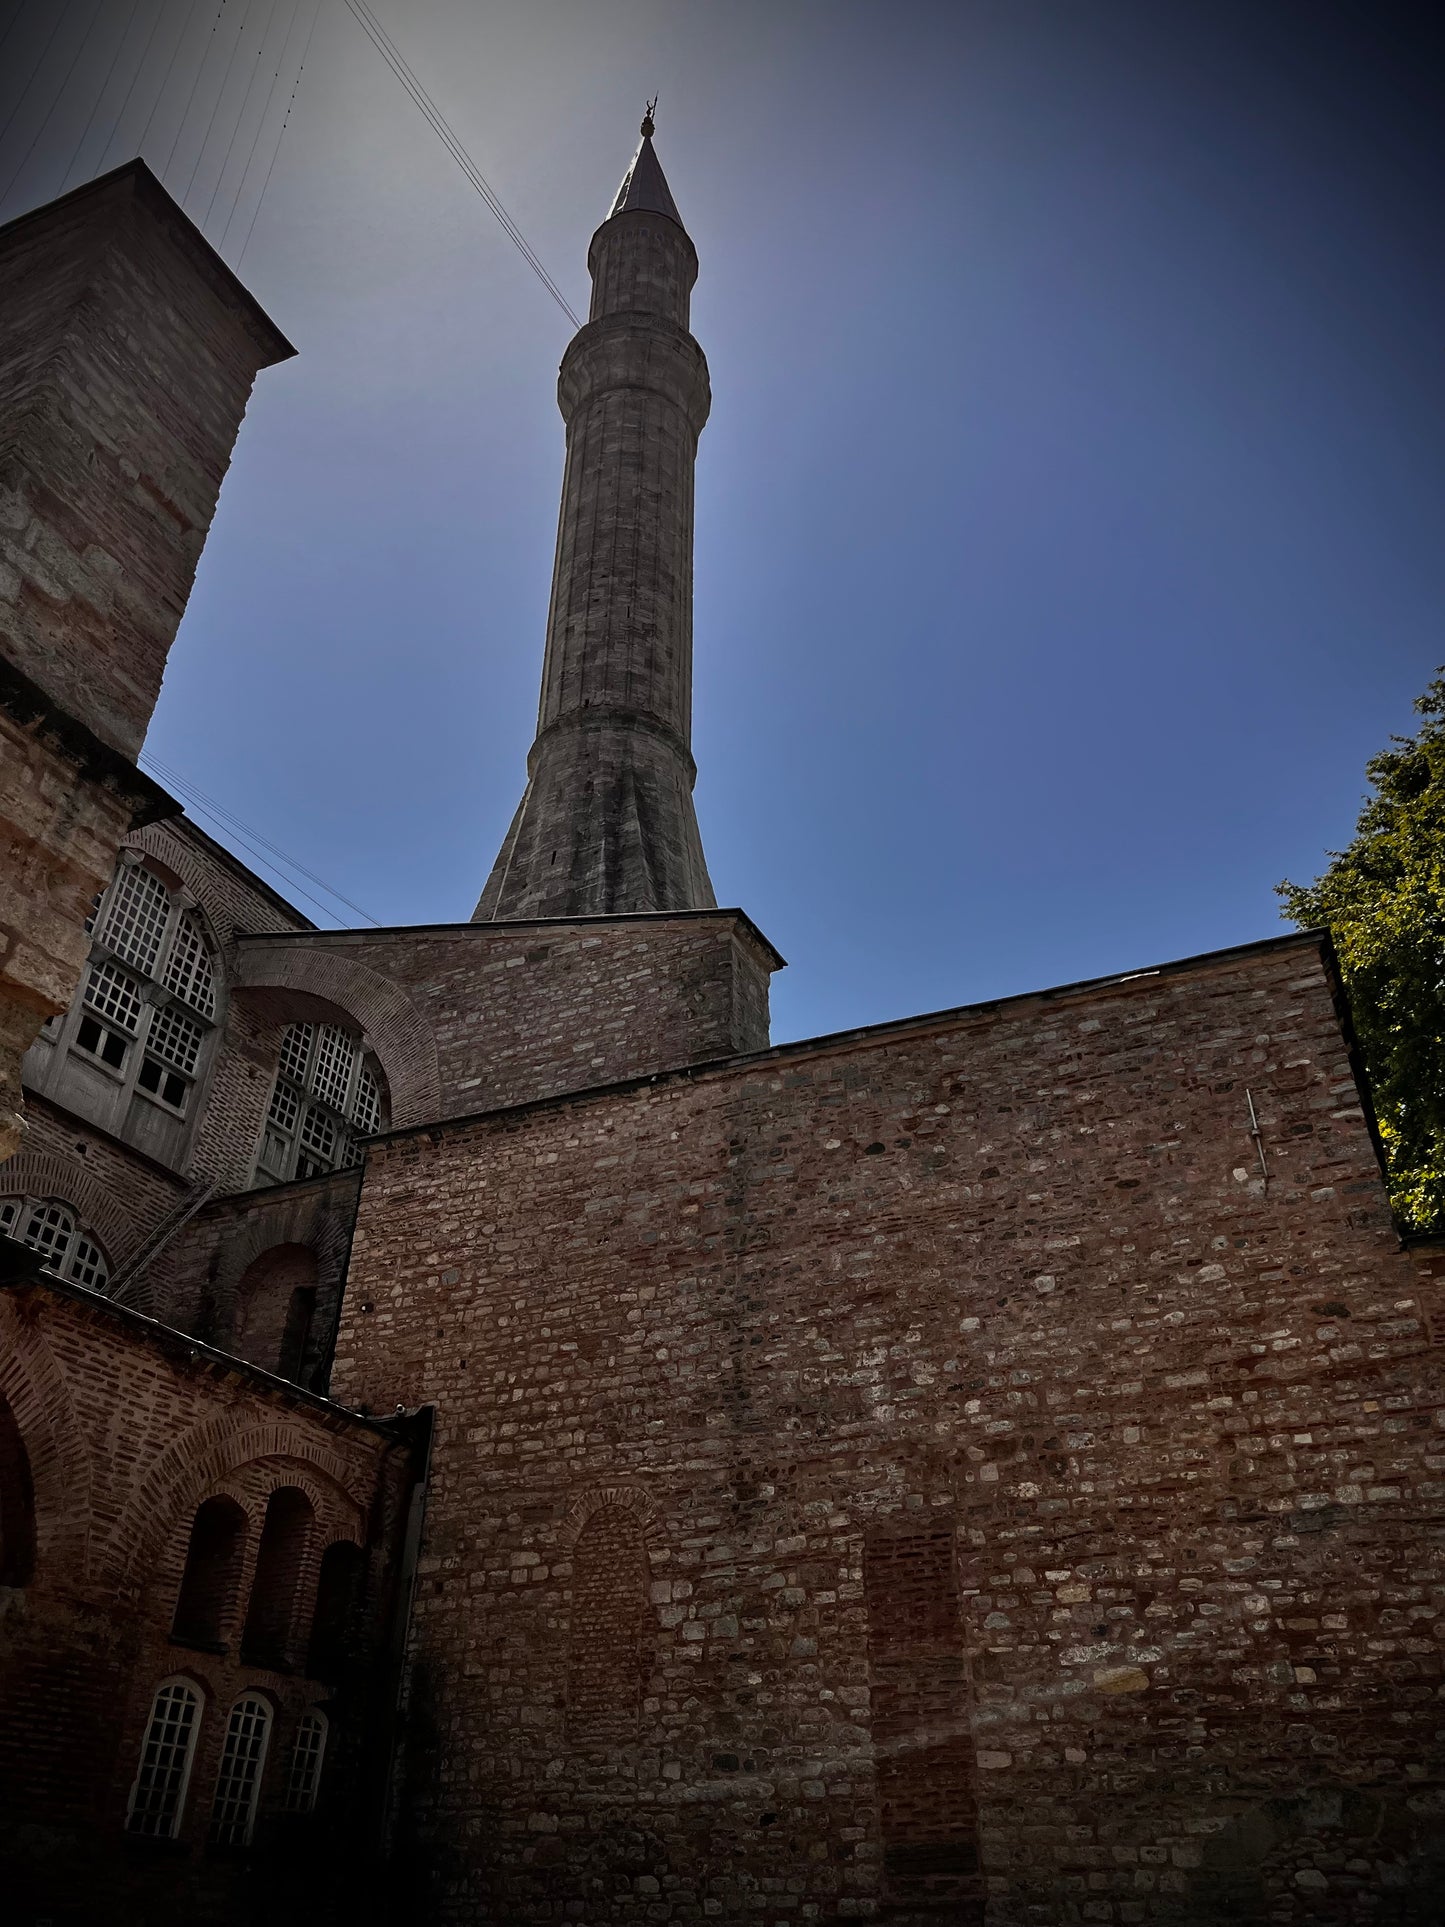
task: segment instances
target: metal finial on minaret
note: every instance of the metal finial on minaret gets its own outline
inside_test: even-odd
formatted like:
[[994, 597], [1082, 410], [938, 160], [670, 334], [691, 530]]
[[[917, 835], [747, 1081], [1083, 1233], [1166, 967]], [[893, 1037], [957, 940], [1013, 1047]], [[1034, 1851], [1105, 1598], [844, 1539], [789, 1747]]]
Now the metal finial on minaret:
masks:
[[691, 753], [693, 472], [698, 437], [711, 405], [706, 360], [689, 331], [689, 301], [698, 261], [651, 143], [653, 100], [642, 123], [642, 142], [588, 254], [593, 289], [589, 318], [561, 362], [557, 399], [567, 426], [567, 453], [537, 730], [524, 795], [474, 914], [475, 921], [617, 915], [710, 908], [714, 902], [693, 806]]
[[640, 131], [643, 138], [651, 138], [655, 132], [654, 118], [658, 97], [654, 96], [646, 105]]

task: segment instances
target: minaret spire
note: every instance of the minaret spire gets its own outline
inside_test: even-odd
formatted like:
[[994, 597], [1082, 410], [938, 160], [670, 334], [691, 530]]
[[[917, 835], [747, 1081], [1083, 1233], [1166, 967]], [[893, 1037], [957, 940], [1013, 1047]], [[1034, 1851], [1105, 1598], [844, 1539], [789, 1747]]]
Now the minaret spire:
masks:
[[652, 145], [654, 101], [642, 122], [641, 141], [606, 220], [592, 238], [588, 260], [593, 286], [590, 316], [562, 358], [558, 390], [567, 448], [537, 730], [524, 794], [474, 915], [474, 921], [617, 914], [714, 906], [691, 794], [695, 771], [691, 753], [693, 471], [698, 437], [711, 407], [707, 362], [687, 326], [698, 261]]

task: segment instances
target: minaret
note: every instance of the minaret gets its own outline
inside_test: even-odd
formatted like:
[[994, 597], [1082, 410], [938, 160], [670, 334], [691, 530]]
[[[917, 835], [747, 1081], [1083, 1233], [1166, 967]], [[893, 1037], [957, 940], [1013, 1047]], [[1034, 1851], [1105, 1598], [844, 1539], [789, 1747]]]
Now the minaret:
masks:
[[476, 922], [707, 908], [715, 906], [692, 801], [695, 766], [690, 752], [694, 464], [698, 437], [711, 407], [707, 364], [687, 325], [698, 262], [653, 148], [650, 109], [638, 150], [607, 218], [591, 240], [588, 261], [593, 287], [589, 320], [574, 337], [561, 363], [557, 398], [566, 424], [566, 458], [536, 740], [529, 755], [527, 787], [473, 917]]

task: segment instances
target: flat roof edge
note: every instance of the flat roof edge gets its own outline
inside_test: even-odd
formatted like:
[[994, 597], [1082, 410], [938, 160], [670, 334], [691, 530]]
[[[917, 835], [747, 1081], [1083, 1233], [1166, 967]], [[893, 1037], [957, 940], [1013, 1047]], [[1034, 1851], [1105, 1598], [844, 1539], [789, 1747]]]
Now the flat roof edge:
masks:
[[663, 1068], [603, 1085], [580, 1087], [521, 1103], [400, 1127], [360, 1140], [363, 1145], [381, 1145], [416, 1136], [451, 1131], [486, 1122], [707, 1075], [742, 1072], [803, 1055], [949, 1025], [1020, 1006], [1111, 989], [1147, 979], [1182, 974], [1192, 970], [1222, 966], [1244, 958], [1292, 949], [1306, 949], [1333, 954], [1329, 932], [1312, 928], [1124, 972], [1052, 986], [775, 1045], [764, 1050]]

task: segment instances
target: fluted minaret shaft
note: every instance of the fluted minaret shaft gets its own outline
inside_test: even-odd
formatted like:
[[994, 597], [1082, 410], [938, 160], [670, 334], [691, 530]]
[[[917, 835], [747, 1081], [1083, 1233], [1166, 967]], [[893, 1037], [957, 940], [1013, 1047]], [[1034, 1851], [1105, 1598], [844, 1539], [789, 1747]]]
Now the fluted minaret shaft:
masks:
[[693, 487], [697, 441], [711, 405], [706, 360], [688, 330], [690, 292], [697, 275], [697, 255], [679, 220], [644, 123], [644, 140], [610, 217], [595, 234], [588, 254], [593, 290], [589, 320], [573, 339], [562, 361], [557, 397], [566, 425], [566, 458], [538, 721], [525, 792], [475, 913], [474, 921], [703, 908], [714, 904], [692, 801], [691, 711]]

